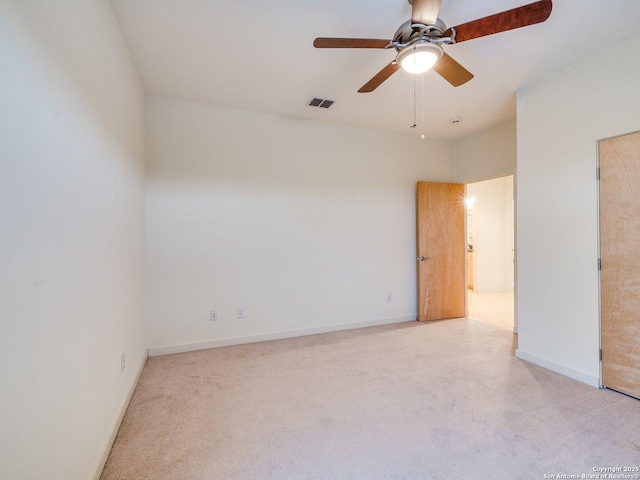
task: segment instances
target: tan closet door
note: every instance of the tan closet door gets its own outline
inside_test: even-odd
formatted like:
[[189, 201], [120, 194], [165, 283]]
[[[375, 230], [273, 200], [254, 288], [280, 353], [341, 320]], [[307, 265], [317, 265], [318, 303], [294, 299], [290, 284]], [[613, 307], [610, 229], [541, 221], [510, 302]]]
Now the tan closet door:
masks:
[[418, 298], [418, 320], [423, 321], [461, 317], [465, 317], [465, 281], [466, 251], [464, 225], [465, 218], [464, 185], [448, 183], [417, 182], [417, 214]]
[[607, 387], [640, 398], [640, 132], [599, 142], [600, 184], [601, 300], [602, 384]]

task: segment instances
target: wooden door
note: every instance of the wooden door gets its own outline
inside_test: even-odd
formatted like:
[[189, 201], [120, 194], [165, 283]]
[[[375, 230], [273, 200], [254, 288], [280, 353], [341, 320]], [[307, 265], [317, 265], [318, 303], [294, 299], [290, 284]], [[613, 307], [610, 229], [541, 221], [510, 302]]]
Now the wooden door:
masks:
[[417, 182], [417, 232], [418, 320], [423, 321], [462, 317], [466, 316], [465, 299], [465, 290], [466, 243], [464, 225], [465, 212], [464, 193], [464, 184]]
[[599, 142], [600, 179], [601, 317], [602, 383], [607, 387], [640, 399], [640, 132]]

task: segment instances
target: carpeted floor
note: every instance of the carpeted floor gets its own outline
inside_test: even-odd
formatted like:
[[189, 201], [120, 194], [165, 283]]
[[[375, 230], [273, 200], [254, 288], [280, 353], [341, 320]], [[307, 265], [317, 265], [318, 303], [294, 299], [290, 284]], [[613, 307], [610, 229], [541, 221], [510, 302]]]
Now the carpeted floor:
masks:
[[545, 475], [593, 475], [596, 467], [640, 467], [640, 401], [606, 390], [596, 389], [514, 358], [515, 336], [507, 331], [469, 318], [427, 323], [415, 322], [149, 358], [102, 475], [102, 480], [328, 479], [371, 480], [412, 479], [543, 479]]

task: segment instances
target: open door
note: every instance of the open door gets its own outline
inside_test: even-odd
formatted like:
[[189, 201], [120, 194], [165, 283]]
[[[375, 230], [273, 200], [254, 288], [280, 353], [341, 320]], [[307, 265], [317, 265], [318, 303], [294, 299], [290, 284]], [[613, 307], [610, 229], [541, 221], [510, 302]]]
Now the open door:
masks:
[[464, 184], [417, 182], [417, 247], [418, 265], [417, 269], [418, 285], [418, 321], [424, 321], [462, 317], [466, 316], [465, 301], [465, 273], [466, 261]]
[[640, 132], [605, 140], [599, 141], [600, 183], [601, 314], [602, 383], [604, 386], [640, 399]]

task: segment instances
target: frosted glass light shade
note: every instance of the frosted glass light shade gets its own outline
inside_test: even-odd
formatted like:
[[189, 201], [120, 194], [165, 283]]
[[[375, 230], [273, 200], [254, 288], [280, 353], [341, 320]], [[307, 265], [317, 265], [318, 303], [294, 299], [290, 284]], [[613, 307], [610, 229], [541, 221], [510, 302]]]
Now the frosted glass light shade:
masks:
[[396, 61], [402, 68], [410, 73], [417, 74], [422, 73], [432, 68], [437, 61], [441, 58], [443, 51], [441, 47], [435, 44], [427, 43], [421, 43], [406, 47], [398, 53]]

